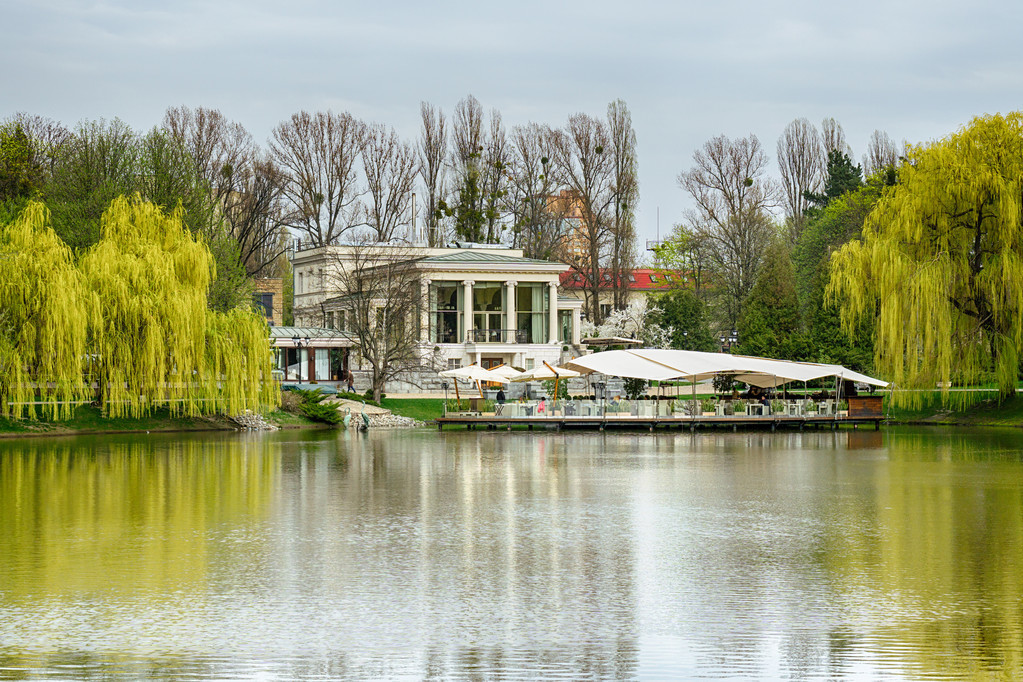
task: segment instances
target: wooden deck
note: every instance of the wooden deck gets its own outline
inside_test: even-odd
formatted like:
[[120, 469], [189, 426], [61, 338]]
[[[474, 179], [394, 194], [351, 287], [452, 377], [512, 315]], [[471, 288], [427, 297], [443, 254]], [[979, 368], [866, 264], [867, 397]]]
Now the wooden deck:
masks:
[[441, 431], [445, 426], [464, 426], [468, 429], [509, 429], [516, 427], [551, 429], [645, 429], [651, 431], [658, 429], [692, 430], [709, 428], [758, 429], [797, 428], [836, 429], [844, 425], [873, 425], [877, 431], [884, 416], [879, 415], [837, 416], [796, 416], [778, 415], [756, 416], [703, 416], [641, 417], [625, 415], [589, 416], [549, 416], [507, 417], [485, 414], [452, 414], [437, 419], [438, 427]]

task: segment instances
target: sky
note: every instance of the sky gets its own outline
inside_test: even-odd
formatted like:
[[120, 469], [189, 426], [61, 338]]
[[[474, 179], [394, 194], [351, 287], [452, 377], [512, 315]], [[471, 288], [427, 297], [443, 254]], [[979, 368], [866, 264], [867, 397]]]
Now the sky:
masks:
[[428, 101], [450, 115], [458, 101], [472, 93], [487, 111], [499, 109], [507, 128], [533, 121], [561, 127], [574, 112], [603, 117], [609, 102], [621, 97], [630, 109], [638, 140], [640, 195], [636, 226], [642, 243], [667, 234], [692, 204], [676, 181], [679, 173], [691, 167], [693, 152], [714, 136], [757, 136], [773, 160], [778, 137], [789, 122], [803, 116], [818, 125], [826, 116], [838, 119], [859, 162], [874, 129], [885, 131], [896, 143], [938, 140], [983, 114], [1023, 108], [1023, 50], [1019, 36], [1023, 4], [1003, 1], [869, 0], [858, 3], [788, 1], [651, 2], [647, 0], [495, 3], [436, 0], [432, 2], [358, 2], [234, 0], [110, 0], [104, 1], [0, 0], [0, 17], [7, 28], [0, 49], [0, 120], [20, 111], [49, 117], [70, 125], [86, 120], [119, 118], [141, 131], [159, 124], [168, 105], [215, 108], [246, 127], [264, 147], [273, 127], [298, 111], [344, 110], [366, 121], [390, 125], [410, 140], [419, 136], [419, 102]]

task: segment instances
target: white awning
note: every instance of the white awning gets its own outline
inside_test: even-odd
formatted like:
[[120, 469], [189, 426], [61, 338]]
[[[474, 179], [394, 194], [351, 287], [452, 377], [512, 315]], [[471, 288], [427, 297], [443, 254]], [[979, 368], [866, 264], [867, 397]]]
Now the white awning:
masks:
[[599, 372], [606, 375], [657, 380], [676, 379], [690, 381], [701, 381], [720, 374], [733, 374], [738, 381], [761, 387], [774, 387], [793, 381], [807, 381], [824, 377], [837, 376], [847, 380], [887, 387], [885, 382], [837, 365], [799, 362], [717, 353], [659, 349], [636, 349], [600, 352], [578, 358], [564, 364], [568, 368], [585, 373]]

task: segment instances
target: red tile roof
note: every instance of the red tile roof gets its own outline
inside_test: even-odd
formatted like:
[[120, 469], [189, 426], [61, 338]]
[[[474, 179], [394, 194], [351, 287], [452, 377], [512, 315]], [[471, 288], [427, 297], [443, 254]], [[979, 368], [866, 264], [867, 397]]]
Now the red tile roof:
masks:
[[[626, 285], [629, 290], [649, 291], [666, 289], [673, 285], [683, 282], [685, 278], [678, 272], [667, 272], [657, 269], [640, 268], [631, 271], [627, 277]], [[561, 273], [560, 279], [561, 287], [583, 289], [586, 285], [585, 280], [581, 274], [572, 270]], [[611, 288], [613, 284], [610, 272], [604, 272], [601, 279], [601, 287]]]

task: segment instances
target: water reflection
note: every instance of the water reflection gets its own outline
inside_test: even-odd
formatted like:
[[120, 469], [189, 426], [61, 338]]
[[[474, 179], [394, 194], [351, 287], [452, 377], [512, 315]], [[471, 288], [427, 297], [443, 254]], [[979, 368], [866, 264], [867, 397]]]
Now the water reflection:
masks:
[[0, 678], [153, 678], [215, 677], [275, 679], [527, 677], [532, 678], [841, 677], [956, 678], [1023, 674], [1019, 567], [1023, 558], [1023, 473], [1017, 432], [875, 431], [729, 433], [384, 432], [120, 438], [0, 442]]

